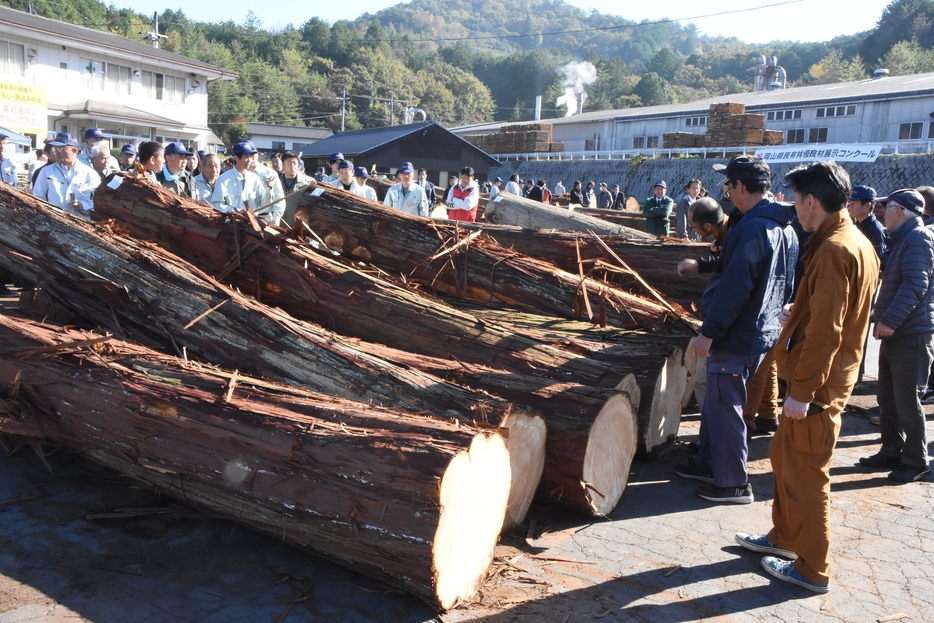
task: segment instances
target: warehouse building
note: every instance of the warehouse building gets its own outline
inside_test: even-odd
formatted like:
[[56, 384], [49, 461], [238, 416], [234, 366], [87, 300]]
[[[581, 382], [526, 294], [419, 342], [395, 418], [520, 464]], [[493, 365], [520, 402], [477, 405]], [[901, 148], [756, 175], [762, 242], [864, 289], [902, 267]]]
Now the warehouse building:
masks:
[[[873, 78], [861, 81], [731, 94], [688, 103], [583, 113], [548, 121], [553, 124], [553, 142], [564, 143], [564, 154], [577, 156], [584, 152], [646, 152], [667, 148], [662, 137], [667, 133], [686, 132], [705, 134], [711, 104], [736, 103], [745, 105], [745, 113], [765, 115], [765, 129], [781, 131], [784, 136], [783, 144], [846, 144], [850, 143], [923, 144], [934, 140], [934, 73], [889, 77], [884, 70], [878, 70]], [[453, 128], [452, 132], [461, 136], [498, 133], [506, 121]], [[501, 160], [511, 154], [492, 154]]]

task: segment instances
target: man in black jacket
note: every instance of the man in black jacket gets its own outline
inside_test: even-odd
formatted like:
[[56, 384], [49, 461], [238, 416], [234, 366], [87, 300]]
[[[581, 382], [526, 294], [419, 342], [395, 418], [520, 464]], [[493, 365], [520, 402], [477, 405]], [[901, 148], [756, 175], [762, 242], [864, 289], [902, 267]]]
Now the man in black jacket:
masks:
[[914, 189], [901, 189], [878, 201], [885, 205], [885, 224], [890, 236], [891, 247], [882, 274], [882, 280], [873, 314], [875, 322], [874, 337], [881, 340], [877, 397], [880, 408], [882, 446], [877, 454], [859, 459], [861, 465], [872, 468], [892, 469], [888, 479], [901, 483], [912, 482], [926, 477], [930, 472], [927, 450], [925, 413], [920, 403], [919, 394], [926, 384], [929, 371], [934, 360], [934, 232], [923, 226], [924, 198]]

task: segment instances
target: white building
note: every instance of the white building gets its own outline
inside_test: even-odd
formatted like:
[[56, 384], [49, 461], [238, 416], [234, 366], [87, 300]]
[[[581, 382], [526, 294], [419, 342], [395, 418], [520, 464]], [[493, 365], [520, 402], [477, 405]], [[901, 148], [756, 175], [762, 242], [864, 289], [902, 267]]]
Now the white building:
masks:
[[310, 146], [320, 140], [332, 136], [332, 131], [328, 128], [281, 125], [252, 122], [246, 122], [247, 138], [251, 140], [258, 151], [263, 154], [271, 154], [288, 150], [298, 153], [308, 153]]
[[[664, 149], [663, 134], [673, 132], [705, 133], [710, 104], [731, 102], [744, 104], [748, 113], [766, 115], [766, 129], [784, 131], [786, 144], [813, 144], [882, 143], [904, 147], [934, 141], [934, 73], [889, 77], [877, 71], [877, 77], [860, 81], [725, 95], [689, 103], [589, 112], [547, 121], [553, 124], [553, 141], [565, 143], [565, 152], [619, 152]], [[453, 132], [459, 135], [496, 133], [506, 121], [454, 128]], [[498, 158], [507, 154], [492, 154]]]
[[234, 80], [237, 76], [225, 69], [104, 32], [45, 18], [0, 6], [0, 125], [32, 137], [40, 147], [46, 138], [62, 131], [69, 132], [81, 141], [86, 129], [99, 126], [115, 148], [125, 143], [180, 141], [192, 148], [203, 149], [222, 143], [208, 127], [208, 82], [212, 80]]

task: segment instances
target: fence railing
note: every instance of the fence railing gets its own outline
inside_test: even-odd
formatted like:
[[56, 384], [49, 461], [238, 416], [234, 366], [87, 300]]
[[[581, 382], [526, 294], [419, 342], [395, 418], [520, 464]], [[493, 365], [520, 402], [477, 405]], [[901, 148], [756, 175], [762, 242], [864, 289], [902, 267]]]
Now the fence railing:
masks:
[[[743, 153], [750, 154], [761, 146], [735, 146], [731, 147], [701, 148], [668, 148], [601, 151], [576, 151], [490, 154], [500, 162], [513, 161], [621, 160], [631, 159], [635, 157], [654, 159], [665, 158], [698, 157], [704, 158], [715, 157], [723, 158]], [[872, 142], [871, 145], [882, 145], [881, 155], [901, 155], [922, 154], [931, 155], [934, 151], [934, 140], [912, 140], [893, 142]], [[820, 148], [822, 144], [802, 144], [795, 146]]]

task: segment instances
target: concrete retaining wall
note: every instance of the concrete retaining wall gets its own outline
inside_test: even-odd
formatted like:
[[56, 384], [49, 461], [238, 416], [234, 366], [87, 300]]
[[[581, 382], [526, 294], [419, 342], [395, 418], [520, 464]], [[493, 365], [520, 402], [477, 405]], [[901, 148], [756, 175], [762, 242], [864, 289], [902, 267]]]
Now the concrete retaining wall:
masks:
[[[626, 195], [641, 199], [651, 195], [654, 182], [660, 179], [667, 180], [669, 194], [677, 199], [682, 194], [681, 190], [690, 179], [696, 178], [701, 180], [714, 198], [719, 198], [722, 176], [711, 169], [713, 164], [729, 162], [723, 158], [675, 158], [671, 159], [648, 159], [635, 166], [628, 160], [511, 161], [489, 169], [489, 178], [502, 177], [505, 182], [511, 174], [518, 173], [520, 178], [545, 179], [551, 189], [562, 179], [565, 186], [570, 191], [574, 180], [604, 182], [611, 188], [616, 183]], [[880, 156], [875, 163], [841, 163], [850, 175], [853, 183], [872, 186], [882, 195], [901, 188], [934, 185], [934, 157], [923, 155]], [[780, 189], [784, 175], [800, 163], [781, 163], [772, 165], [772, 191]]]

